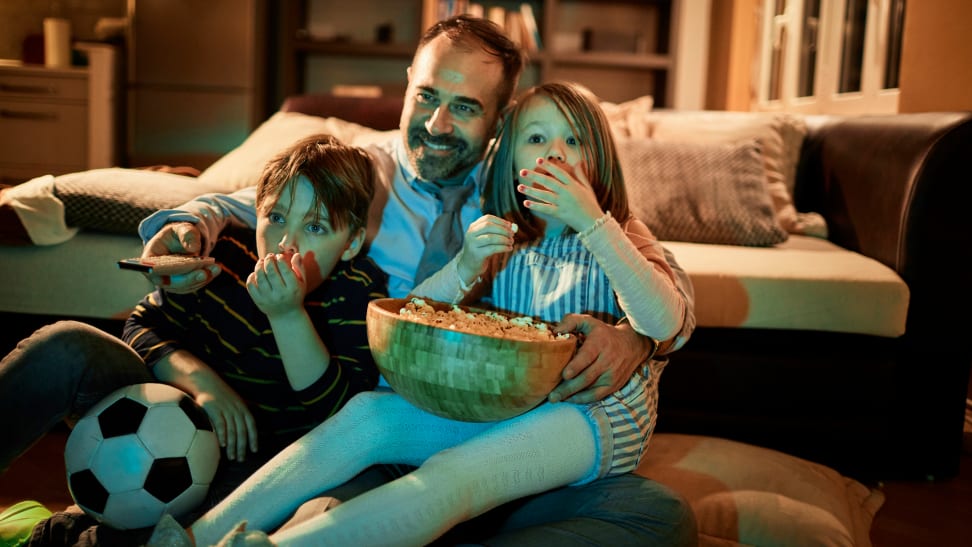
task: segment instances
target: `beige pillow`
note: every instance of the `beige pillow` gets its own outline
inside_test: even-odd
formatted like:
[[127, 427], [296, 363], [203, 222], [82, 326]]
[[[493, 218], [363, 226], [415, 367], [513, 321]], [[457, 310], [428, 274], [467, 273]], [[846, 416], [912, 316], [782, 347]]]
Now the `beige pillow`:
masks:
[[884, 502], [884, 494], [840, 474], [829, 467], [773, 450], [720, 438], [666, 433], [656, 433], [636, 473], [668, 486], [683, 496], [693, 508], [698, 523], [700, 545], [809, 546], [870, 546], [870, 528], [875, 515]]
[[653, 107], [653, 96], [646, 95], [618, 104], [606, 101], [599, 103], [610, 124], [615, 139], [642, 137], [646, 138], [650, 136], [649, 120], [648, 115]]
[[373, 129], [333, 117], [326, 118], [294, 112], [277, 112], [252, 132], [243, 143], [222, 157], [199, 175], [198, 179], [201, 183], [218, 187], [227, 192], [256, 185], [264, 167], [273, 157], [304, 137], [319, 133], [331, 134], [343, 142], [351, 144], [367, 140], [380, 132]]
[[794, 206], [792, 197], [801, 147], [807, 132], [807, 127], [802, 117], [786, 113], [770, 113], [718, 111], [666, 112], [654, 111], [649, 116], [651, 138], [659, 141], [709, 143], [734, 143], [755, 139], [759, 142], [766, 170], [766, 184], [776, 215], [781, 226], [790, 233], [817, 235], [823, 228], [815, 224], [823, 221], [822, 217], [801, 218]]
[[777, 221], [765, 184], [765, 169], [755, 141], [738, 144], [711, 144], [683, 142], [661, 142], [648, 139], [627, 139], [618, 141], [618, 151], [632, 212], [647, 225], [660, 240], [751, 246], [769, 246], [785, 241], [788, 236]]

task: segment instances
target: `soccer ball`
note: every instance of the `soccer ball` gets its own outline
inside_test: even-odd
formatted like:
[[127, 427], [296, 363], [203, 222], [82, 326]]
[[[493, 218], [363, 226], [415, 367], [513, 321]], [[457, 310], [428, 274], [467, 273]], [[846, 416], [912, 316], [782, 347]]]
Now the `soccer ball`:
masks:
[[146, 383], [124, 387], [110, 394], [90, 409], [71, 431], [65, 447], [65, 461], [69, 490], [77, 505], [98, 521], [118, 529], [132, 529], [154, 526], [165, 512], [178, 517], [199, 505], [204, 499], [219, 463], [220, 451], [217, 438], [206, 414], [187, 394], [172, 386], [160, 383]]

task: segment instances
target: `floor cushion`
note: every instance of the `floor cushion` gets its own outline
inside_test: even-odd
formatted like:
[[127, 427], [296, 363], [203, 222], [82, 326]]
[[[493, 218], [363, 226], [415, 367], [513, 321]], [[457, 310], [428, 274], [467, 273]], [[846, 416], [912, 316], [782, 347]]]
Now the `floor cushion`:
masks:
[[699, 541], [702, 546], [751, 545], [756, 546], [870, 546], [869, 532], [874, 516], [884, 502], [884, 494], [840, 474], [831, 468], [777, 451], [721, 438], [691, 435], [660, 433], [653, 436], [649, 449], [637, 472], [670, 487], [685, 497], [695, 512], [699, 528]]

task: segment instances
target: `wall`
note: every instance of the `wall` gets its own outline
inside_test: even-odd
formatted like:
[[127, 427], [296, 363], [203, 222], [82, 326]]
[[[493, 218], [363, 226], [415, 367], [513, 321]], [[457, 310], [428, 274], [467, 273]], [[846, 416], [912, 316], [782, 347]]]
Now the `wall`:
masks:
[[42, 36], [42, 24], [44, 17], [57, 16], [68, 18], [72, 24], [72, 34], [75, 40], [96, 40], [95, 25], [101, 17], [124, 17], [126, 13], [127, 0], [64, 0], [58, 1], [36, 0], [0, 0], [0, 59], [23, 59], [23, 42], [31, 34]]
[[705, 108], [712, 110], [749, 111], [753, 95], [752, 87], [756, 50], [759, 33], [758, 6], [760, 0], [712, 0], [711, 9], [711, 24], [708, 57], [708, 82], [706, 87]]
[[899, 112], [972, 110], [972, 20], [972, 3], [967, 0], [937, 0], [933, 2], [913, 0], [907, 3], [905, 17], [899, 85]]

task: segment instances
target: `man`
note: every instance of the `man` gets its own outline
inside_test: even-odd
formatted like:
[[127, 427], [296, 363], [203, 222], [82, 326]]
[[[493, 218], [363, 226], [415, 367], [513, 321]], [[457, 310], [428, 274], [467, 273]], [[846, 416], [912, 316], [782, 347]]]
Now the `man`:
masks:
[[[408, 71], [408, 85], [400, 123], [401, 137], [369, 148], [383, 180], [370, 213], [366, 252], [389, 276], [389, 296], [402, 298], [415, 286], [428, 240], [440, 234], [432, 223], [443, 210], [441, 194], [461, 192], [460, 235], [481, 213], [479, 184], [483, 155], [514, 92], [524, 63], [522, 52], [487, 20], [460, 16], [438, 22], [423, 35]], [[633, 475], [625, 475], [574, 488], [563, 488], [514, 502], [457, 527], [448, 537], [448, 541], [511, 545], [563, 544], [666, 545], [693, 544], [697, 538], [694, 519], [686, 503], [665, 487]], [[567, 315], [563, 325], [586, 335], [586, 341], [565, 369], [563, 382], [551, 393], [550, 401], [587, 402], [600, 399], [619, 388], [648, 355], [651, 342], [626, 325], [607, 325], [586, 315]], [[142, 222], [140, 232], [146, 243], [144, 256], [174, 253], [205, 254], [229, 216], [253, 225], [252, 192], [242, 191], [231, 196], [210, 195], [173, 210], [159, 212]], [[216, 268], [165, 279], [149, 275], [152, 282], [174, 292], [194, 291], [220, 272]], [[691, 303], [693, 294], [690, 282], [669, 252], [666, 256], [679, 277], [680, 289]], [[689, 337], [696, 323], [690, 307], [679, 337]], [[339, 499], [359, 493], [353, 487], [332, 494]], [[375, 477], [381, 470], [372, 470], [358, 482], [388, 479]]]

